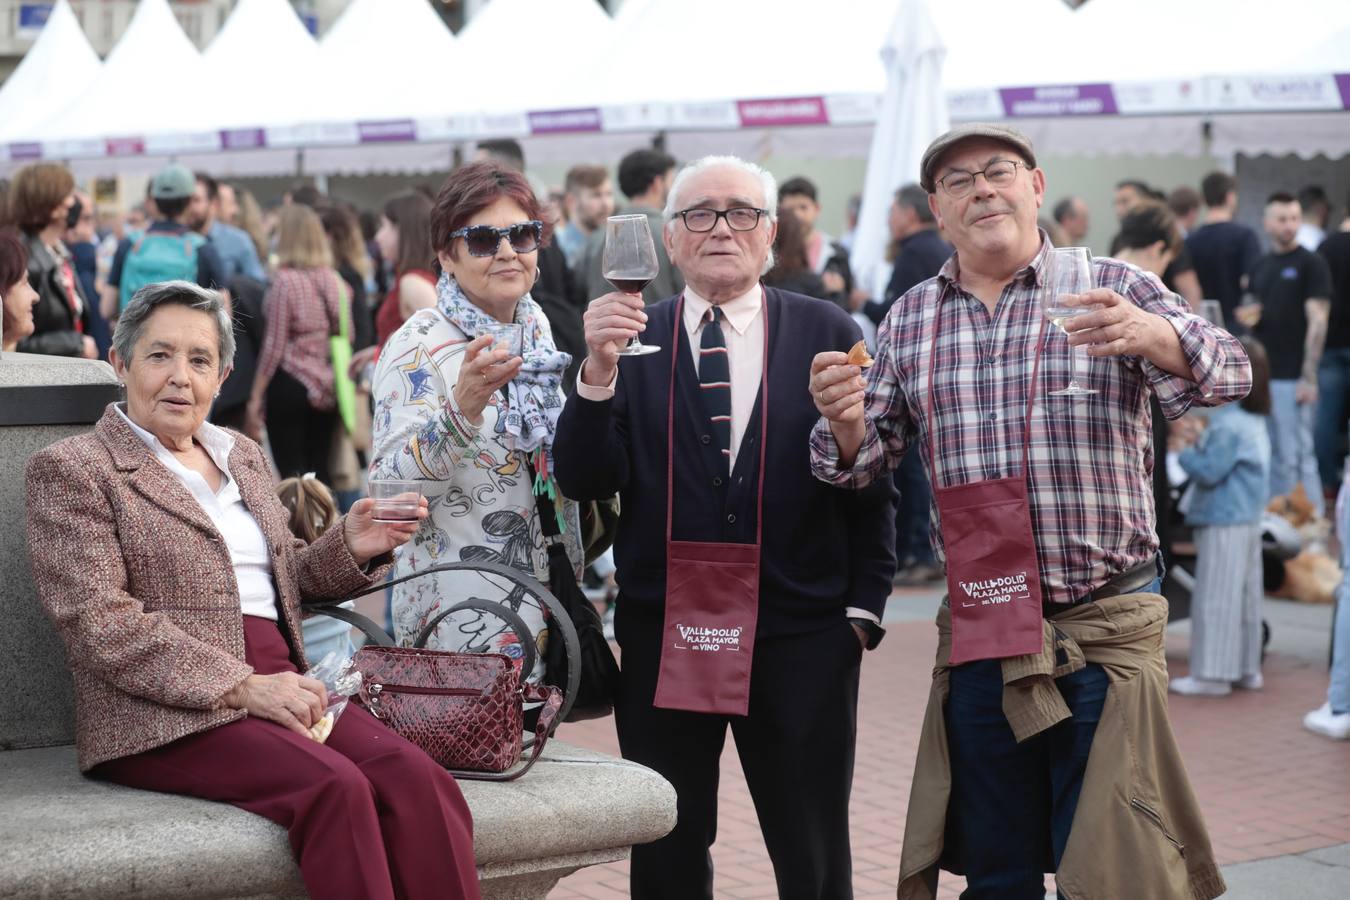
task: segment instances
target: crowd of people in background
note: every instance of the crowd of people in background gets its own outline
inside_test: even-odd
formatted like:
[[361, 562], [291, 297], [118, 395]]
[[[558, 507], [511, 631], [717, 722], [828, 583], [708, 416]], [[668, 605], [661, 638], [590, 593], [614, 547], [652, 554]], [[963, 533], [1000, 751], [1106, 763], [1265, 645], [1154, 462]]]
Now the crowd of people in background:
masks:
[[[394, 193], [376, 210], [361, 210], [306, 183], [292, 188], [279, 206], [264, 210], [247, 189], [174, 164], [154, 175], [142, 200], [124, 212], [102, 211], [62, 165], [41, 162], [19, 170], [5, 188], [0, 239], [0, 280], [4, 281], [3, 349], [107, 360], [113, 326], [133, 295], [146, 284], [179, 278], [222, 291], [236, 326], [237, 357], [211, 411], [211, 421], [266, 441], [281, 478], [312, 474], [334, 489], [340, 510], [356, 501], [371, 454], [369, 422], [354, 434], [339, 424], [329, 340], [346, 321], [353, 354], [349, 373], [362, 393], [362, 419], [379, 412], [369, 397], [381, 349], [409, 316], [436, 304], [439, 269], [432, 228], [434, 192], [425, 186]], [[1264, 235], [1237, 220], [1238, 186], [1233, 175], [1217, 172], [1168, 192], [1133, 177], [1115, 184], [1109, 211], [1119, 223], [1108, 252], [1156, 276], [1199, 314], [1241, 336], [1269, 381], [1260, 398], [1208, 421], [1192, 415], [1169, 428], [1154, 408], [1154, 446], [1171, 448], [1198, 492], [1222, 495], [1174, 512], [1176, 490], [1161, 462], [1156, 468], [1155, 498], [1164, 553], [1171, 524], [1194, 526], [1204, 534], [1193, 617], [1212, 644], [1199, 642], [1192, 674], [1172, 684], [1180, 692], [1217, 696], [1260, 681], [1247, 663], [1260, 610], [1249, 601], [1261, 569], [1231, 561], [1260, 555], [1259, 519], [1271, 499], [1301, 489], [1319, 518], [1333, 505], [1350, 441], [1350, 220], [1317, 185], [1272, 193], [1261, 211]], [[776, 200], [777, 231], [764, 284], [836, 305], [852, 315], [870, 344], [896, 298], [937, 273], [952, 252], [923, 187], [898, 185], [889, 210], [886, 261], [866, 272], [850, 267], [860, 197], [848, 197], [846, 227], [838, 239], [826, 232], [818, 186], [805, 176], [783, 179]], [[607, 216], [645, 214], [658, 237], [677, 160], [661, 150], [643, 147], [626, 154], [614, 170], [593, 163], [573, 166], [553, 191], [534, 185], [551, 238], [541, 243], [531, 296], [549, 323], [555, 346], [573, 359], [560, 384], [570, 394], [587, 351], [582, 318], [588, 301], [610, 292], [601, 267]], [[941, 579], [929, 539], [931, 496], [922, 461], [912, 450], [895, 469], [897, 585], [937, 584]], [[1106, 206], [1068, 195], [1045, 204], [1039, 225], [1056, 246], [1083, 246]], [[1308, 717], [1309, 729], [1350, 738], [1350, 660], [1342, 661], [1328, 705]], [[660, 273], [642, 293], [649, 303], [680, 293], [684, 281], [657, 238]], [[518, 142], [481, 143], [477, 156], [523, 174], [526, 160]], [[614, 571], [604, 558], [590, 574], [601, 582]], [[1224, 450], [1242, 434], [1242, 453]]]

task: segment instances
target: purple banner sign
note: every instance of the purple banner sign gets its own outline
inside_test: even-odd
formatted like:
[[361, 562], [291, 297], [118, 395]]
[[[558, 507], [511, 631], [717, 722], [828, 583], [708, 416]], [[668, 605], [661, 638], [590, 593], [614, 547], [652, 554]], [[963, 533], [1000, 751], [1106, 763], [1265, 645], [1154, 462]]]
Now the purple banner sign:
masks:
[[1344, 109], [1350, 110], [1350, 73], [1339, 73], [1334, 76], [1341, 96], [1342, 104]]
[[1114, 115], [1119, 112], [1111, 85], [1104, 84], [1065, 85], [1005, 88], [999, 90], [1004, 109], [1004, 114], [1009, 117], [1046, 117], [1100, 115]]
[[541, 134], [599, 132], [604, 126], [599, 108], [578, 108], [561, 110], [533, 111], [528, 113], [528, 121], [531, 134]]
[[412, 120], [391, 120], [376, 122], [361, 122], [357, 124], [360, 143], [395, 142], [412, 141], [416, 139], [416, 129]]
[[143, 155], [145, 151], [145, 140], [141, 137], [106, 138], [105, 142], [106, 156], [120, 156]]
[[8, 144], [10, 160], [37, 160], [42, 158], [43, 154], [41, 144], [36, 142], [20, 142]]
[[232, 129], [220, 131], [220, 142], [223, 149], [232, 150], [252, 149], [263, 148], [267, 146], [266, 136], [263, 129]]
[[763, 127], [789, 125], [829, 124], [829, 118], [823, 97], [802, 97], [796, 98], [749, 100], [737, 101], [737, 110], [742, 127]]

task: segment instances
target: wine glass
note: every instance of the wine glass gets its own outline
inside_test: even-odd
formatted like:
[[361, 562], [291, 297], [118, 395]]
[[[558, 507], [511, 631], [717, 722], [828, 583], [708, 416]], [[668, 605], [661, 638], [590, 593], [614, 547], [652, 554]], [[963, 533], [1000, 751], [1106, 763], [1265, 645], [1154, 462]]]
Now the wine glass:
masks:
[[[1090, 249], [1085, 247], [1049, 248], [1045, 261], [1044, 285], [1040, 294], [1044, 315], [1068, 337], [1063, 323], [1069, 318], [1095, 310], [1095, 306], [1065, 306], [1059, 299], [1065, 294], [1083, 294], [1093, 287]], [[1049, 396], [1083, 396], [1095, 394], [1096, 390], [1082, 387], [1077, 381], [1079, 359], [1083, 360], [1085, 370], [1088, 363], [1087, 348], [1083, 346], [1070, 347], [1070, 382], [1066, 388], [1048, 392]]]
[[[659, 273], [659, 263], [652, 234], [645, 213], [608, 217], [606, 225], [606, 237], [602, 260], [603, 277], [619, 292], [640, 295], [642, 291]], [[618, 351], [620, 356], [638, 356], [660, 351], [660, 346], [642, 344], [638, 335], [634, 335], [627, 346]]]

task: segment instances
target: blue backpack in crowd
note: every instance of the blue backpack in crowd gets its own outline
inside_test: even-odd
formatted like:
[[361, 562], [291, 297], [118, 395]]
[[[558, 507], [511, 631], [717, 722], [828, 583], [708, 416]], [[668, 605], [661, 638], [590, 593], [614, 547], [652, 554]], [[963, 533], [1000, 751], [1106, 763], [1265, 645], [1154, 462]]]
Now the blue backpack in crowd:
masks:
[[198, 251], [207, 242], [204, 237], [190, 230], [182, 234], [148, 231], [135, 238], [124, 262], [121, 274], [119, 310], [125, 309], [136, 292], [147, 285], [172, 280], [184, 280], [196, 284], [198, 276]]

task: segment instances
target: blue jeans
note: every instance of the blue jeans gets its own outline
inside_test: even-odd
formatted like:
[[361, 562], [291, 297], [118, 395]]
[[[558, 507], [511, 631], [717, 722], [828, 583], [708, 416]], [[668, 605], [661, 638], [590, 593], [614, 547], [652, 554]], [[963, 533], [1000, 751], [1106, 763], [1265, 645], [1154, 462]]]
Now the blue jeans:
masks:
[[[1110, 683], [1101, 665], [1090, 664], [1055, 681], [1073, 717], [1017, 744], [1002, 708], [1003, 684], [1000, 660], [970, 662], [949, 670], [950, 690], [945, 716], [952, 767], [952, 785], [947, 832], [965, 866], [968, 886], [961, 900], [1044, 900], [1044, 872], [1057, 870], [1069, 836], [1093, 739]], [[1156, 594], [1161, 582], [1157, 579], [1140, 591]]]
[[[1333, 637], [1332, 660], [1328, 693], [1328, 701], [1334, 712], [1350, 712], [1350, 582], [1350, 578], [1344, 576], [1336, 591], [1335, 629]], [[1337, 505], [1337, 534], [1341, 544], [1341, 564], [1344, 572], [1350, 573], [1350, 482], [1343, 482]]]
[[902, 567], [915, 564], [934, 565], [935, 559], [930, 539], [930, 519], [931, 491], [917, 439], [908, 449], [894, 473], [894, 480], [900, 496], [896, 511], [897, 563]]
[[1297, 484], [1302, 483], [1308, 498], [1319, 516], [1324, 515], [1325, 505], [1312, 436], [1313, 404], [1298, 404], [1295, 399], [1296, 381], [1280, 379], [1269, 382], [1272, 407], [1268, 422], [1272, 451], [1270, 478], [1270, 497], [1288, 494]]
[[1000, 660], [970, 662], [950, 670], [950, 692], [946, 713], [952, 770], [952, 786], [948, 827], [965, 865], [968, 886], [961, 900], [1044, 900], [1044, 872], [1056, 870], [1068, 839], [1092, 743], [1109, 684], [1105, 671], [1095, 663], [1055, 681], [1073, 716], [1018, 745], [1002, 709], [1003, 684]]
[[1320, 476], [1325, 486], [1338, 485], [1342, 476], [1342, 461], [1345, 455], [1347, 425], [1350, 421], [1350, 348], [1337, 348], [1324, 351], [1318, 373], [1318, 402], [1315, 421], [1314, 438]]

